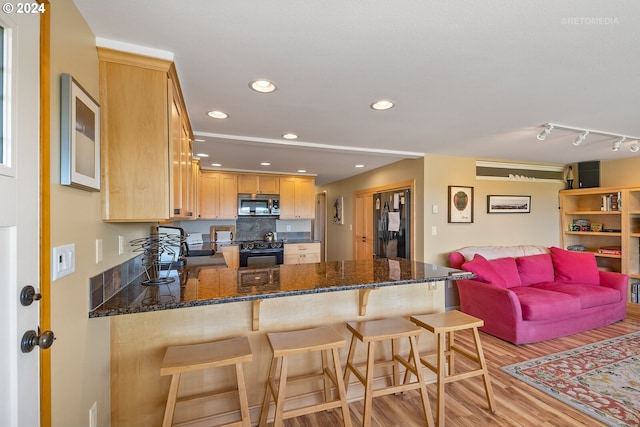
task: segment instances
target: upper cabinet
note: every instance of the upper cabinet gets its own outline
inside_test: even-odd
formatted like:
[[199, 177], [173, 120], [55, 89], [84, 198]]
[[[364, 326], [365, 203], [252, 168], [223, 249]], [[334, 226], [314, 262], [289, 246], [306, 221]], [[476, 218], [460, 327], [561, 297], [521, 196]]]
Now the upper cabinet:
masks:
[[315, 216], [315, 179], [313, 178], [290, 176], [292, 177], [280, 177], [280, 219], [313, 219]]
[[101, 122], [102, 190], [103, 221], [146, 222], [174, 219], [193, 219], [195, 215], [195, 184], [191, 148], [192, 132], [175, 68], [171, 62], [107, 49], [99, 48]]
[[203, 170], [200, 174], [199, 191], [199, 204], [198, 208], [199, 212], [198, 217], [201, 219], [233, 219], [237, 218], [237, 185], [238, 183], [236, 174], [224, 173]]
[[279, 185], [280, 179], [278, 175], [274, 175], [239, 174], [238, 177], [238, 193], [247, 194], [279, 194]]

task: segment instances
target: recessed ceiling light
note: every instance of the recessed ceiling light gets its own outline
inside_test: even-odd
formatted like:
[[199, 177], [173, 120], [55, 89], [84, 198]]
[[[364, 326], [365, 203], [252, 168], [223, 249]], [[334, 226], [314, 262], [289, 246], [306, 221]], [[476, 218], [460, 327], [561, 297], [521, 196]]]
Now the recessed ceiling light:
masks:
[[363, 164], [357, 164], [353, 167], [359, 168], [363, 168], [366, 166]]
[[298, 135], [291, 133], [285, 133], [287, 134], [283, 134], [282, 137], [289, 140], [293, 140], [298, 138]]
[[221, 111], [213, 110], [215, 111], [209, 111], [207, 114], [211, 117], [217, 119], [224, 119], [228, 118], [228, 114], [225, 113]]
[[304, 169], [300, 169], [296, 171], [299, 173], [304, 173], [308, 172]]
[[211, 166], [218, 167], [223, 166], [219, 163], [212, 163]]
[[375, 110], [381, 111], [382, 110], [387, 110], [393, 107], [394, 107], [394, 103], [392, 101], [388, 100], [379, 100], [371, 104], [371, 108]]
[[276, 88], [275, 84], [270, 81], [261, 79], [250, 82], [249, 87], [255, 91], [261, 93], [269, 93], [273, 92], [277, 89]]
[[209, 157], [209, 155], [204, 153], [199, 153], [197, 154], [196, 155], [196, 156], [201, 157]]
[[261, 162], [260, 165], [263, 166], [269, 166], [272, 164], [269, 162]]

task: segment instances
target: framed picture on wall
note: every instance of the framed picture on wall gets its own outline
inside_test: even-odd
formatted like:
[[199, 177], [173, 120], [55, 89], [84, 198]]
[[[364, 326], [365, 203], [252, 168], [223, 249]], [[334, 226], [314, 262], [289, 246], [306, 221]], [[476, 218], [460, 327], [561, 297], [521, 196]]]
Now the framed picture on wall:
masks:
[[336, 198], [333, 207], [334, 205], [334, 211], [333, 220], [335, 224], [340, 224], [340, 225], [344, 224], [343, 213], [343, 196]]
[[531, 196], [491, 195], [487, 195], [487, 213], [531, 213]]
[[474, 203], [473, 187], [459, 186], [448, 186], [448, 223], [473, 223]]
[[100, 109], [99, 105], [79, 84], [70, 74], [61, 74], [61, 81], [61, 178], [61, 184], [70, 186], [90, 191], [100, 191]]

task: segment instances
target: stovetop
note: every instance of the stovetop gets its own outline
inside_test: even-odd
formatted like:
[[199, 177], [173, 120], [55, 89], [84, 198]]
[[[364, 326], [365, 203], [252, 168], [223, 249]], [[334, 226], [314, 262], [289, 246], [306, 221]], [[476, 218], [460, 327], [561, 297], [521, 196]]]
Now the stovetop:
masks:
[[242, 250], [267, 249], [275, 249], [283, 247], [283, 243], [278, 241], [270, 242], [259, 240], [255, 241], [247, 241], [239, 242], [241, 251]]

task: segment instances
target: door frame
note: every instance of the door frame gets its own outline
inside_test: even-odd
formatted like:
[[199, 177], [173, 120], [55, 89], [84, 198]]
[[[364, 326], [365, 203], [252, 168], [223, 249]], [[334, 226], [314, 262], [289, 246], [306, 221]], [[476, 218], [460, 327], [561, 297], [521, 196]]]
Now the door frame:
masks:
[[[410, 259], [415, 260], [415, 203], [416, 199], [415, 194], [415, 180], [410, 180], [406, 181], [400, 182], [358, 190], [353, 192], [353, 200], [358, 196], [372, 195], [379, 192], [383, 192], [409, 189], [412, 195], [410, 199], [410, 235]], [[355, 225], [358, 215], [361, 214], [357, 210], [354, 202], [353, 215], [353, 222]], [[367, 231], [371, 235], [373, 235], [373, 228], [375, 225], [372, 220], [371, 225], [371, 229]], [[355, 252], [356, 250], [355, 245], [352, 249], [352, 254], [355, 258]]]
[[320, 240], [321, 250], [321, 262], [326, 261], [326, 255], [327, 225], [326, 202], [327, 196], [326, 191], [320, 193], [316, 193], [315, 200], [316, 198], [315, 209], [315, 216], [313, 222], [313, 238], [316, 240]]
[[[50, 308], [51, 294], [50, 290], [51, 280], [51, 213], [50, 209], [51, 177], [51, 149], [50, 145], [51, 131], [51, 110], [50, 105], [51, 97], [50, 52], [50, 38], [51, 6], [49, 0], [38, 0], [38, 3], [45, 4], [45, 12], [40, 15], [40, 109], [39, 113], [40, 131], [40, 161], [41, 165], [40, 174], [40, 266], [40, 292], [42, 296], [40, 303], [40, 326], [42, 330], [51, 330]], [[51, 350], [41, 351], [40, 368], [40, 427], [51, 427], [52, 421], [51, 394]]]

